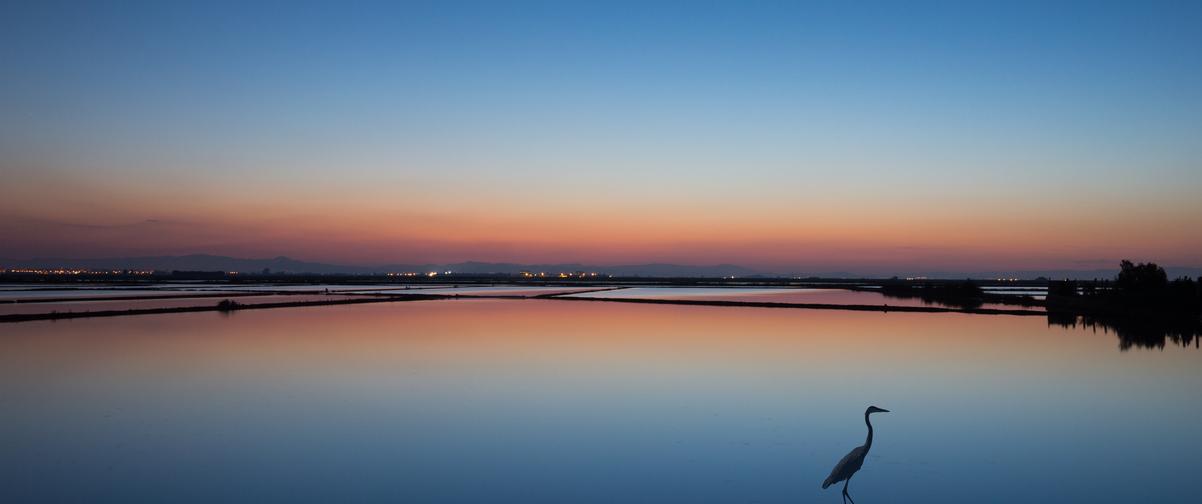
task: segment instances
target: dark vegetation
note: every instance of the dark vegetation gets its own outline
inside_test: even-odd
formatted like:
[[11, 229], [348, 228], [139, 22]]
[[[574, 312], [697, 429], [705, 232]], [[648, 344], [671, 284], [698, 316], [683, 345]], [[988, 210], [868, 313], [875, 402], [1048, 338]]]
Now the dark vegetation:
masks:
[[966, 309], [973, 309], [978, 308], [986, 301], [984, 291], [976, 284], [968, 280], [957, 282], [929, 282], [917, 283], [900, 280], [891, 280], [881, 285], [880, 292], [887, 297], [910, 299], [917, 298], [929, 304], [939, 304]]
[[1199, 289], [1200, 282], [1186, 277], [1169, 281], [1164, 269], [1153, 263], [1136, 264], [1125, 260], [1120, 263], [1120, 271], [1114, 280], [1082, 282], [1078, 281], [1055, 281], [1049, 283], [1047, 305], [1050, 311], [1064, 312], [1069, 311], [1095, 315], [1199, 315], [1202, 311], [1202, 293]]
[[1083, 315], [1059, 312], [1048, 312], [1049, 325], [1075, 328], [1079, 327], [1096, 332], [1100, 330], [1106, 334], [1114, 333], [1119, 341], [1119, 348], [1124, 351], [1134, 348], [1162, 349], [1170, 342], [1182, 346], [1192, 345], [1198, 347], [1202, 337], [1202, 332], [1197, 319], [1170, 317], [1166, 318], [1154, 317], [1126, 317]]
[[217, 310], [223, 312], [228, 312], [239, 309], [244, 305], [236, 301], [228, 299], [225, 299], [217, 303]]
[[1202, 278], [1195, 280], [1185, 277], [1169, 281], [1163, 268], [1153, 263], [1135, 263], [1124, 260], [1115, 279], [1089, 282], [1067, 281], [1056, 281], [1049, 283], [1046, 305], [1050, 324], [1068, 327], [1082, 326], [1107, 332], [1114, 331], [1120, 341], [1120, 348], [1125, 350], [1133, 347], [1152, 348], [1163, 348], [1168, 340], [1180, 345], [1197, 345], [1202, 332]]

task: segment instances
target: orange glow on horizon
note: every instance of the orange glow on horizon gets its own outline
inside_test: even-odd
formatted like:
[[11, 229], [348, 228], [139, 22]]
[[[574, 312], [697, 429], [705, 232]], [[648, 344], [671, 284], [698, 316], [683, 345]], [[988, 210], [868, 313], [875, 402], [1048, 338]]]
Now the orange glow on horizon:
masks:
[[250, 257], [288, 256], [306, 260], [348, 264], [445, 263], [471, 260], [526, 263], [578, 262], [598, 265], [653, 262], [696, 264], [732, 263], [760, 269], [1031, 269], [1112, 267], [1118, 258], [1134, 258], [1184, 266], [1202, 264], [1202, 211], [1195, 199], [1168, 199], [1137, 206], [1120, 199], [1037, 199], [1024, 206], [1004, 197], [983, 196], [973, 203], [938, 195], [907, 200], [890, 194], [871, 198], [842, 197], [837, 193], [802, 197], [770, 193], [766, 200], [744, 197], [711, 200], [688, 194], [651, 199], [637, 194], [625, 199], [611, 195], [533, 198], [507, 193], [464, 194], [442, 199], [429, 195], [398, 198], [371, 191], [317, 196], [296, 190], [276, 190], [264, 196], [208, 191], [201, 185], [198, 197], [181, 199], [146, 189], [120, 189], [121, 197], [56, 201], [20, 195], [0, 205], [6, 234], [24, 237], [4, 254], [10, 257], [73, 257], [84, 251], [89, 257], [205, 253]]

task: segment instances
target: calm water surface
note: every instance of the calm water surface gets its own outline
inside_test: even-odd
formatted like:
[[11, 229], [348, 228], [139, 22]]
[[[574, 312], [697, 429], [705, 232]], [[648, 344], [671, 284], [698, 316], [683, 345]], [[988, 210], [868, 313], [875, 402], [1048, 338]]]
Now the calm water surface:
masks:
[[839, 502], [838, 488], [818, 488], [834, 463], [866, 435], [861, 413], [871, 403], [894, 411], [873, 416], [877, 434], [870, 456], [850, 487], [857, 502], [1192, 502], [1202, 493], [1202, 396], [1202, 351], [1191, 345], [1121, 351], [1114, 335], [1048, 325], [1042, 317], [703, 307], [533, 300], [449, 300], [235, 312], [183, 314], [0, 324], [0, 502], [192, 501], [597, 502]]
[[546, 287], [534, 286], [479, 286], [466, 285], [457, 287], [441, 288], [425, 288], [420, 290], [419, 294], [458, 295], [495, 295], [518, 296], [532, 296], [549, 294], [568, 293], [597, 290], [599, 287], [562, 287], [550, 286]]
[[[740, 288], [718, 287], [634, 287], [575, 294], [571, 297], [608, 298], [662, 299], [754, 302], [798, 303], [852, 305], [897, 306], [946, 306], [938, 303], [927, 302], [918, 298], [902, 298], [886, 296], [878, 292], [852, 290], [832, 288]], [[1029, 307], [991, 303], [984, 303], [981, 308], [1016, 310], [1045, 311], [1043, 307]]]
[[13, 290], [0, 291], [0, 301], [6, 301], [31, 302], [41, 300], [55, 300], [65, 298], [88, 297], [104, 297], [108, 298], [131, 297], [167, 296], [187, 294], [187, 291], [133, 288], [86, 288], [82, 289], [47, 289]]
[[220, 297], [173, 298], [167, 299], [123, 299], [116, 297], [112, 299], [81, 301], [65, 300], [45, 302], [0, 303], [0, 315], [19, 314], [42, 314], [56, 312], [79, 312], [167, 308], [213, 306], [225, 299], [233, 300], [240, 304], [249, 305], [294, 302], [308, 302], [342, 300], [362, 297], [333, 294], [291, 294], [287, 295], [261, 295], [239, 296], [226, 298]]

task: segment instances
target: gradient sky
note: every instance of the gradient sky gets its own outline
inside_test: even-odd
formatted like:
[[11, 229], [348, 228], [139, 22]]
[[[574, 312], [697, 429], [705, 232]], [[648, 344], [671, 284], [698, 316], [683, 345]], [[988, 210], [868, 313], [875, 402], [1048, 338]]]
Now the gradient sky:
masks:
[[0, 10], [0, 257], [97, 257], [201, 252], [256, 257], [281, 255], [340, 263], [492, 261], [622, 263], [660, 261], [693, 264], [728, 262], [777, 272], [1112, 268], [1120, 257], [1184, 266], [1202, 266], [1202, 3], [1194, 2], [957, 2], [831, 3], [610, 2], [313, 4], [301, 2], [230, 3], [9, 4]]

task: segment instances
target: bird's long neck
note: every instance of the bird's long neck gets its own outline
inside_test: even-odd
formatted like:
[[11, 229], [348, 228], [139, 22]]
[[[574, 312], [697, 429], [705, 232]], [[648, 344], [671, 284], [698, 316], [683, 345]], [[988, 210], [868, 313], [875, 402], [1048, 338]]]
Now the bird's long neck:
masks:
[[865, 414], [865, 422], [867, 426], [868, 430], [866, 442], [864, 446], [866, 451], [871, 447], [873, 439], [873, 428], [870, 422], [869, 418], [869, 414], [867, 411]]

